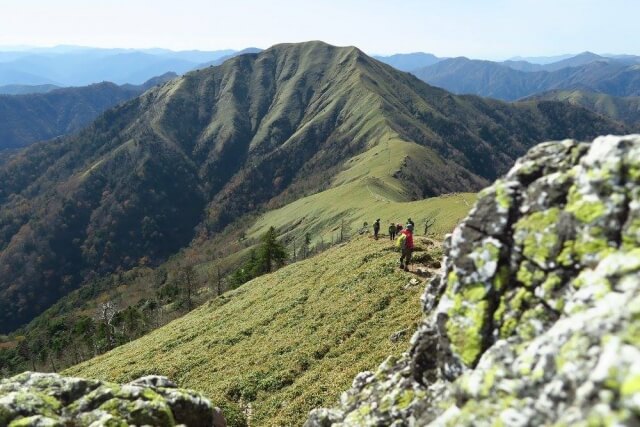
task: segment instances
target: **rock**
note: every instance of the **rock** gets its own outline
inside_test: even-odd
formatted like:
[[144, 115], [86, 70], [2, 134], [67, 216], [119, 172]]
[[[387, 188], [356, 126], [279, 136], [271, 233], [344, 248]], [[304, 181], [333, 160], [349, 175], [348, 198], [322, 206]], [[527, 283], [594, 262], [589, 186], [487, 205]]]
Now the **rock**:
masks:
[[155, 376], [143, 377], [125, 385], [42, 373], [26, 372], [11, 378], [0, 380], [0, 426], [57, 426], [138, 425], [171, 426], [177, 425], [225, 427], [226, 423], [219, 409], [213, 407], [209, 401], [201, 395], [192, 391], [178, 389], [175, 384], [165, 377]]
[[410, 285], [414, 286], [419, 284], [421, 282], [418, 279], [414, 278], [412, 278], [409, 282]]
[[577, 425], [640, 425], [640, 135], [623, 137], [603, 136], [588, 144], [571, 140], [543, 143], [531, 149], [507, 174], [481, 193], [471, 213], [444, 242], [443, 273], [429, 282], [422, 299], [426, 317], [412, 338], [410, 350], [398, 360], [390, 360], [344, 393], [337, 409], [312, 412], [306, 425], [484, 426]]
[[398, 342], [399, 341], [405, 337], [408, 331], [407, 329], [404, 329], [393, 333], [390, 337], [390, 341], [394, 343]]
[[147, 376], [141, 377], [129, 383], [130, 385], [146, 387], [154, 387], [173, 388], [177, 388], [177, 385], [166, 377], [162, 376], [154, 375]]
[[[415, 271], [417, 275], [428, 278], [429, 276], [430, 278], [432, 274], [431, 272], [428, 268], [424, 267], [417, 267]], [[415, 283], [416, 285], [420, 282], [415, 279], [412, 280], [416, 280], [417, 283]]]

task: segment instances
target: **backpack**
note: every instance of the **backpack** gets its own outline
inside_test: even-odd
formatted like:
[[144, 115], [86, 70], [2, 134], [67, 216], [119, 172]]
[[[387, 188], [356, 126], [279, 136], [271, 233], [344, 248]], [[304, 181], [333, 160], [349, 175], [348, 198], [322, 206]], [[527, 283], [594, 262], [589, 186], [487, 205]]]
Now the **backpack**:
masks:
[[396, 240], [396, 247], [400, 249], [404, 249], [406, 245], [406, 237], [408, 237], [404, 234], [402, 232]]

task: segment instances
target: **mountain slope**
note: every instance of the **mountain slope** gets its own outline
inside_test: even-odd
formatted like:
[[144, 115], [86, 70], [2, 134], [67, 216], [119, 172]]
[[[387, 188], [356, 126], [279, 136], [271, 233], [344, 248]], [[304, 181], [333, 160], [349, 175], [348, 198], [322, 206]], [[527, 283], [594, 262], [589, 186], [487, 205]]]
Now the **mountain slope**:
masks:
[[128, 100], [140, 94], [140, 89], [123, 88], [112, 83], [101, 83], [81, 88], [66, 88], [43, 94], [17, 95], [0, 96], [0, 149], [15, 148], [23, 147], [35, 142], [49, 139], [78, 130], [95, 119], [99, 114], [117, 104]]
[[[371, 369], [392, 353], [396, 354], [407, 345], [410, 335], [401, 331], [414, 328], [420, 318], [419, 299], [420, 285], [405, 287], [412, 276], [397, 269], [397, 255], [388, 241], [359, 238], [354, 241], [254, 280], [238, 289], [213, 300], [185, 316], [133, 342], [67, 370], [67, 374], [122, 381], [153, 373], [168, 376], [182, 386], [202, 391], [215, 402], [227, 399], [252, 404], [252, 425], [300, 425], [306, 414], [313, 406], [335, 403], [339, 393], [359, 370]], [[419, 242], [430, 259], [439, 259], [439, 252], [434, 243]], [[400, 330], [397, 340], [389, 338]]]
[[584, 89], [616, 96], [640, 96], [640, 65], [627, 65], [619, 61], [592, 62], [576, 67], [564, 67], [555, 71], [520, 71], [503, 64], [489, 61], [472, 60], [465, 58], [452, 58], [412, 72], [426, 82], [457, 93], [473, 94], [506, 100], [515, 100], [555, 89]]
[[49, 139], [77, 131], [93, 121], [100, 114], [115, 105], [131, 99], [148, 89], [176, 77], [173, 72], [152, 79], [140, 86], [128, 85], [118, 86], [112, 83], [105, 82], [84, 87], [64, 88], [55, 90], [40, 94], [5, 96], [0, 95], [0, 150], [6, 149], [21, 148], [35, 142]]
[[[456, 97], [370, 58], [354, 47], [338, 48], [319, 42], [279, 45], [258, 54], [241, 55], [220, 65], [186, 74], [102, 115], [95, 123], [77, 135], [33, 146], [0, 167], [0, 302], [0, 327], [8, 331], [33, 317], [88, 278], [147, 262], [158, 263], [196, 237], [205, 240], [232, 223], [242, 227], [245, 216], [266, 209], [275, 209], [323, 190], [338, 194], [350, 185], [358, 187], [357, 197], [378, 195], [390, 201], [407, 201], [450, 192], [476, 190], [509, 167], [514, 158], [537, 140], [572, 136], [584, 138], [601, 133], [624, 132], [624, 127], [583, 109], [553, 102], [509, 104], [472, 97]], [[332, 196], [338, 218], [350, 215], [337, 198]]]
[[583, 107], [627, 124], [632, 130], [637, 131], [640, 127], [640, 97], [617, 97], [601, 93], [577, 90], [558, 90], [543, 93], [529, 98], [532, 100], [560, 101]]

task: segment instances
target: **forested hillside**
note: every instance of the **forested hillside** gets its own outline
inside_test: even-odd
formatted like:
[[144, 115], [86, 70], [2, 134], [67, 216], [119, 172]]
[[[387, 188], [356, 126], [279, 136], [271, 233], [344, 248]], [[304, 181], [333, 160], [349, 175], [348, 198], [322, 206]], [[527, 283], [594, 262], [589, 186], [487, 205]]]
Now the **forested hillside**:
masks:
[[89, 124], [103, 112], [119, 103], [130, 100], [150, 88], [176, 77], [172, 72], [149, 80], [144, 84], [139, 86], [129, 85], [118, 86], [112, 83], [105, 82], [83, 87], [76, 87], [53, 90], [43, 93], [20, 95], [0, 95], [0, 150], [20, 148], [35, 142], [42, 141], [72, 133], [79, 130]]

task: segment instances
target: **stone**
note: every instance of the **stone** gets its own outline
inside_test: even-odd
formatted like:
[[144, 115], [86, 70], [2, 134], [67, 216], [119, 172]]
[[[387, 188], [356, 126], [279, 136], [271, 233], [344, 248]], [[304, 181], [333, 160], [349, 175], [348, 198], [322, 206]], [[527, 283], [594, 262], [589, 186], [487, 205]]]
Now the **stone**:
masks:
[[390, 341], [394, 343], [398, 342], [399, 341], [405, 337], [408, 331], [405, 329], [393, 333], [390, 337]]
[[599, 137], [590, 144], [571, 140], [543, 143], [531, 149], [508, 173], [482, 192], [468, 217], [445, 239], [442, 274], [429, 281], [422, 299], [425, 318], [412, 338], [410, 348], [400, 359], [389, 359], [375, 372], [356, 380], [334, 409], [314, 410], [307, 420], [306, 426], [399, 426], [640, 425], [640, 135]]
[[124, 385], [106, 382], [70, 377], [65, 377], [51, 373], [26, 372], [10, 378], [0, 380], [0, 426], [57, 426], [138, 425], [171, 426], [180, 425], [210, 427], [225, 427], [226, 423], [219, 409], [213, 407], [210, 401], [200, 394], [192, 391], [180, 389], [166, 377], [156, 376], [143, 377]]

